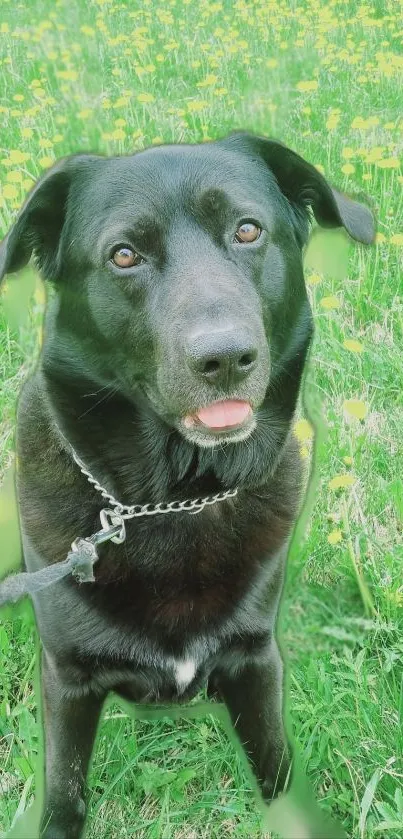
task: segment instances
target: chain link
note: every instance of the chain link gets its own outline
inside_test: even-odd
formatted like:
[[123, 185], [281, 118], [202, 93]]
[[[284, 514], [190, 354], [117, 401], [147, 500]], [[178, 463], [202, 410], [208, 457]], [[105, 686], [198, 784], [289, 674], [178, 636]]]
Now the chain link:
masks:
[[230, 490], [222, 491], [212, 496], [207, 496], [203, 498], [191, 499], [187, 499], [184, 501], [160, 502], [156, 504], [135, 505], [131, 506], [125, 505], [119, 502], [100, 485], [92, 475], [78, 456], [70, 444], [74, 459], [81, 471], [94, 486], [97, 490], [101, 492], [102, 496], [110, 502], [115, 512], [119, 515], [121, 519], [129, 519], [149, 515], [154, 515], [159, 513], [182, 512], [184, 511], [194, 515], [202, 511], [205, 506], [213, 504], [236, 496], [238, 491], [236, 488]]

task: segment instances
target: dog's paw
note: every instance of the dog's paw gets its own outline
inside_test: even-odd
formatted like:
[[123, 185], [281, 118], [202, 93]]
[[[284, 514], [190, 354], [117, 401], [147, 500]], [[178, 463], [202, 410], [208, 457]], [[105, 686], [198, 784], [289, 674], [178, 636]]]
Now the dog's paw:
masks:
[[271, 762], [259, 784], [262, 796], [264, 801], [268, 802], [273, 800], [286, 791], [290, 778], [290, 761], [287, 754], [283, 753], [280, 760], [274, 764]]
[[67, 809], [66, 806], [57, 806], [52, 808], [48, 807], [42, 817], [40, 832], [40, 839], [81, 839], [85, 817], [85, 805], [83, 800], [81, 799], [75, 802], [75, 806]]

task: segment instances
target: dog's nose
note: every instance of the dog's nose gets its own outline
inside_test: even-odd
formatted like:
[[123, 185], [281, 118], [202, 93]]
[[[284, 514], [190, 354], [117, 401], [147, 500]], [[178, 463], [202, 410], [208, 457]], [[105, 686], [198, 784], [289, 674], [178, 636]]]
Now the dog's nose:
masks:
[[237, 330], [226, 330], [203, 333], [188, 339], [186, 346], [186, 361], [191, 370], [205, 379], [215, 384], [230, 387], [244, 379], [256, 368], [258, 352], [250, 337]]

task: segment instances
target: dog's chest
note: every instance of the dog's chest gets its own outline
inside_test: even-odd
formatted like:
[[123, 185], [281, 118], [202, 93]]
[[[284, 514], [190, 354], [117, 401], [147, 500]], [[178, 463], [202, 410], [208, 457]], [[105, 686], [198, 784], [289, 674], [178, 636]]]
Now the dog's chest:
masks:
[[195, 675], [196, 669], [196, 665], [195, 661], [191, 659], [186, 660], [177, 662], [174, 667], [175, 671], [175, 677], [178, 688], [181, 689], [187, 686], [193, 679]]
[[[270, 548], [275, 554], [278, 541], [283, 541], [284, 533], [267, 521], [255, 522], [253, 528], [217, 528], [213, 519], [205, 517], [195, 528], [194, 521], [188, 529], [179, 523], [155, 523], [154, 528], [127, 528], [126, 544], [106, 546], [95, 572], [97, 583], [93, 588], [81, 588], [80, 592], [106, 618], [123, 627], [140, 627], [153, 637], [161, 638], [203, 633], [207, 629], [214, 629], [232, 614], [245, 595], [259, 579]], [[187, 671], [179, 668], [180, 674]]]

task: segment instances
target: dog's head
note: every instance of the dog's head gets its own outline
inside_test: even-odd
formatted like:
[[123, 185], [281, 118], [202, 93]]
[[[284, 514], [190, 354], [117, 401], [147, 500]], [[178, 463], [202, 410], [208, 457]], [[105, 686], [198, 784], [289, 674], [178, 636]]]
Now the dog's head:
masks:
[[303, 277], [302, 250], [309, 236], [311, 215], [324, 227], [344, 227], [352, 238], [367, 244], [374, 240], [374, 222], [370, 210], [330, 187], [318, 170], [281, 143], [240, 132], [219, 141], [197, 145], [156, 146], [131, 156], [108, 158], [82, 154], [63, 159], [47, 172], [33, 189], [0, 248], [0, 275], [19, 270], [33, 253], [39, 270], [56, 288], [54, 326], [45, 338], [43, 365], [66, 380], [81, 375], [96, 383], [118, 385], [121, 393], [136, 405], [141, 398], [157, 416], [189, 442], [204, 448], [246, 440], [260, 423], [286, 427], [294, 410], [303, 367], [312, 332], [312, 320]]

